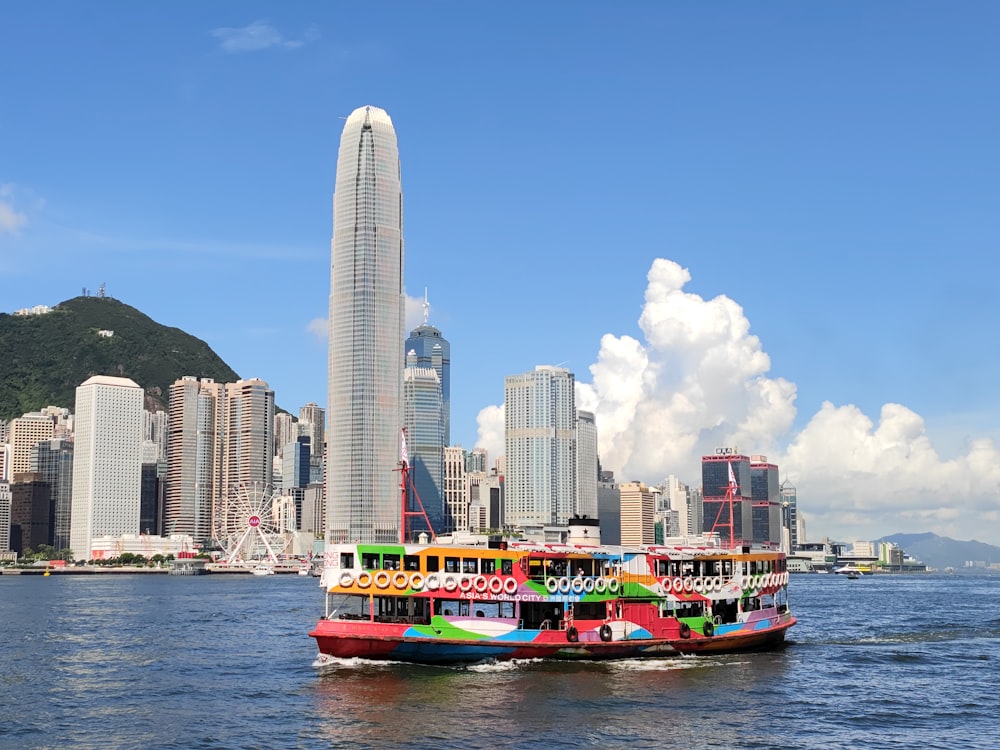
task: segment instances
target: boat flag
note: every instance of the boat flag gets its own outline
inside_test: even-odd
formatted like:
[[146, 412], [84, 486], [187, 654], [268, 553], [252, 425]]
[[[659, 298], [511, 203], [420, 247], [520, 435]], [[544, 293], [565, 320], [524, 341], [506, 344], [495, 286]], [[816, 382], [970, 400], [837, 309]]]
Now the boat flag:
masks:
[[405, 437], [405, 429], [401, 429], [401, 460], [404, 466], [408, 466], [408, 454]]
[[733, 470], [732, 464], [731, 462], [728, 463], [729, 479], [729, 484], [730, 488], [733, 492], [735, 494], [738, 489], [738, 487]]

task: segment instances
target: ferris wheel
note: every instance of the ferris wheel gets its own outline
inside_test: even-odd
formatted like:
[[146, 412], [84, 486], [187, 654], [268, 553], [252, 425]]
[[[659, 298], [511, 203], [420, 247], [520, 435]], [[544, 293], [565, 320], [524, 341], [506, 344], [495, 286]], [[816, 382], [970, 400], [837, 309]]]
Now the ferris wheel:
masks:
[[295, 527], [295, 507], [292, 497], [276, 495], [269, 484], [252, 482], [239, 484], [232, 487], [216, 520], [216, 537], [223, 550], [226, 563], [269, 561], [274, 562], [290, 548]]

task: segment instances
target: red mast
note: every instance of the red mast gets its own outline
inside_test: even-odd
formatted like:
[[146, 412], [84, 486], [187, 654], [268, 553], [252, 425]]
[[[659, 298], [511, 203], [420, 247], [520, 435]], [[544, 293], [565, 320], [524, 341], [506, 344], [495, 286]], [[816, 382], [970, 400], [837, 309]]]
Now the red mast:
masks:
[[[401, 498], [401, 510], [400, 543], [404, 544], [407, 540], [408, 520], [413, 517], [422, 517], [430, 532], [432, 539], [436, 539], [436, 534], [423, 506], [412, 479], [408, 463], [408, 454], [405, 437], [405, 427], [401, 432], [401, 445], [400, 466], [401, 480], [400, 484]], [[412, 491], [415, 500], [419, 510], [409, 510], [408, 491]]]

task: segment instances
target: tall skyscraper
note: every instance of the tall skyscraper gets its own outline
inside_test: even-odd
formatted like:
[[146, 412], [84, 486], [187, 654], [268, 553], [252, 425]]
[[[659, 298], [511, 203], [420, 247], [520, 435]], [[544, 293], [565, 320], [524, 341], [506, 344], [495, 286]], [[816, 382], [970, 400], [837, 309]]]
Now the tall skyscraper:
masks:
[[[420, 502], [411, 497], [409, 511], [418, 512], [422, 508], [435, 533], [441, 533], [444, 528], [444, 452], [445, 446], [441, 384], [435, 369], [416, 365], [416, 354], [412, 352], [407, 357], [407, 366], [404, 371], [404, 424], [413, 485]], [[426, 526], [421, 516], [409, 516], [408, 531], [411, 538], [414, 532], [424, 531]]]
[[71, 513], [74, 442], [64, 438], [52, 438], [38, 443], [32, 452], [29, 471], [38, 473], [44, 482], [49, 485], [53, 512], [52, 527], [53, 546], [58, 550], [68, 549], [70, 545]]
[[212, 533], [213, 505], [221, 493], [223, 416], [225, 397], [224, 385], [211, 379], [186, 376], [174, 382], [170, 387], [169, 438], [167, 442], [168, 466], [163, 515], [163, 535], [186, 534], [199, 541], [209, 538]]
[[583, 517], [598, 518], [597, 486], [598, 482], [598, 437], [595, 417], [592, 412], [580, 410], [577, 414], [576, 442], [577, 450], [577, 496], [575, 513]]
[[506, 520], [508, 524], [522, 527], [556, 525], [565, 525], [574, 512], [577, 498], [576, 412], [574, 388], [574, 375], [564, 368], [538, 365], [534, 371], [505, 378], [505, 462]]
[[416, 366], [432, 368], [436, 372], [440, 382], [442, 401], [444, 432], [444, 445], [450, 445], [450, 343], [442, 335], [440, 330], [428, 324], [429, 304], [425, 293], [423, 324], [412, 330], [405, 343], [408, 363], [411, 353], [416, 355]]
[[70, 545], [76, 560], [90, 560], [93, 538], [138, 533], [140, 520], [141, 448], [143, 437], [143, 389], [130, 379], [108, 376], [93, 376], [76, 389], [75, 428]]
[[273, 464], [274, 393], [264, 380], [248, 379], [226, 384], [187, 376], [173, 383], [170, 390], [170, 432], [168, 444], [169, 468], [165, 498], [163, 529], [164, 535], [187, 534], [200, 542], [218, 536], [227, 504], [241, 486], [271, 486]]
[[797, 492], [795, 486], [787, 479], [780, 484], [779, 490], [782, 513], [782, 550], [788, 553], [795, 550], [799, 542], [799, 535], [797, 505]]
[[397, 138], [390, 118], [384, 110], [369, 105], [355, 110], [347, 119], [340, 141], [334, 198], [328, 359], [327, 510], [327, 541], [398, 542], [402, 517], [397, 469], [400, 460], [404, 355], [404, 247], [402, 229], [402, 193]]

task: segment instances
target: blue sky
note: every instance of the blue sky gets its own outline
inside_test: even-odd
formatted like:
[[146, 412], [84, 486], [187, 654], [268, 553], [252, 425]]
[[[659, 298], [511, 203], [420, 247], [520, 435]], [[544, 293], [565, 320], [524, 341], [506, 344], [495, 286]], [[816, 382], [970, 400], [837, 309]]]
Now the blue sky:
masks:
[[452, 440], [498, 454], [504, 376], [555, 363], [576, 373], [581, 404], [596, 412], [603, 463], [621, 479], [701, 481], [697, 457], [724, 445], [768, 456], [797, 488], [809, 538], [872, 539], [888, 533], [928, 531], [1000, 544], [1000, 377], [998, 284], [1000, 81], [1000, 6], [992, 2], [874, 2], [861, 2], [243, 3], [22, 3], [5, 6], [0, 24], [0, 312], [63, 301], [106, 282], [107, 294], [203, 339], [243, 377], [263, 377], [287, 410], [326, 399], [326, 339], [333, 182], [342, 118], [366, 103], [384, 108], [393, 119], [400, 145], [404, 196], [405, 284], [419, 322], [419, 298], [429, 289], [430, 319], [452, 344]]

